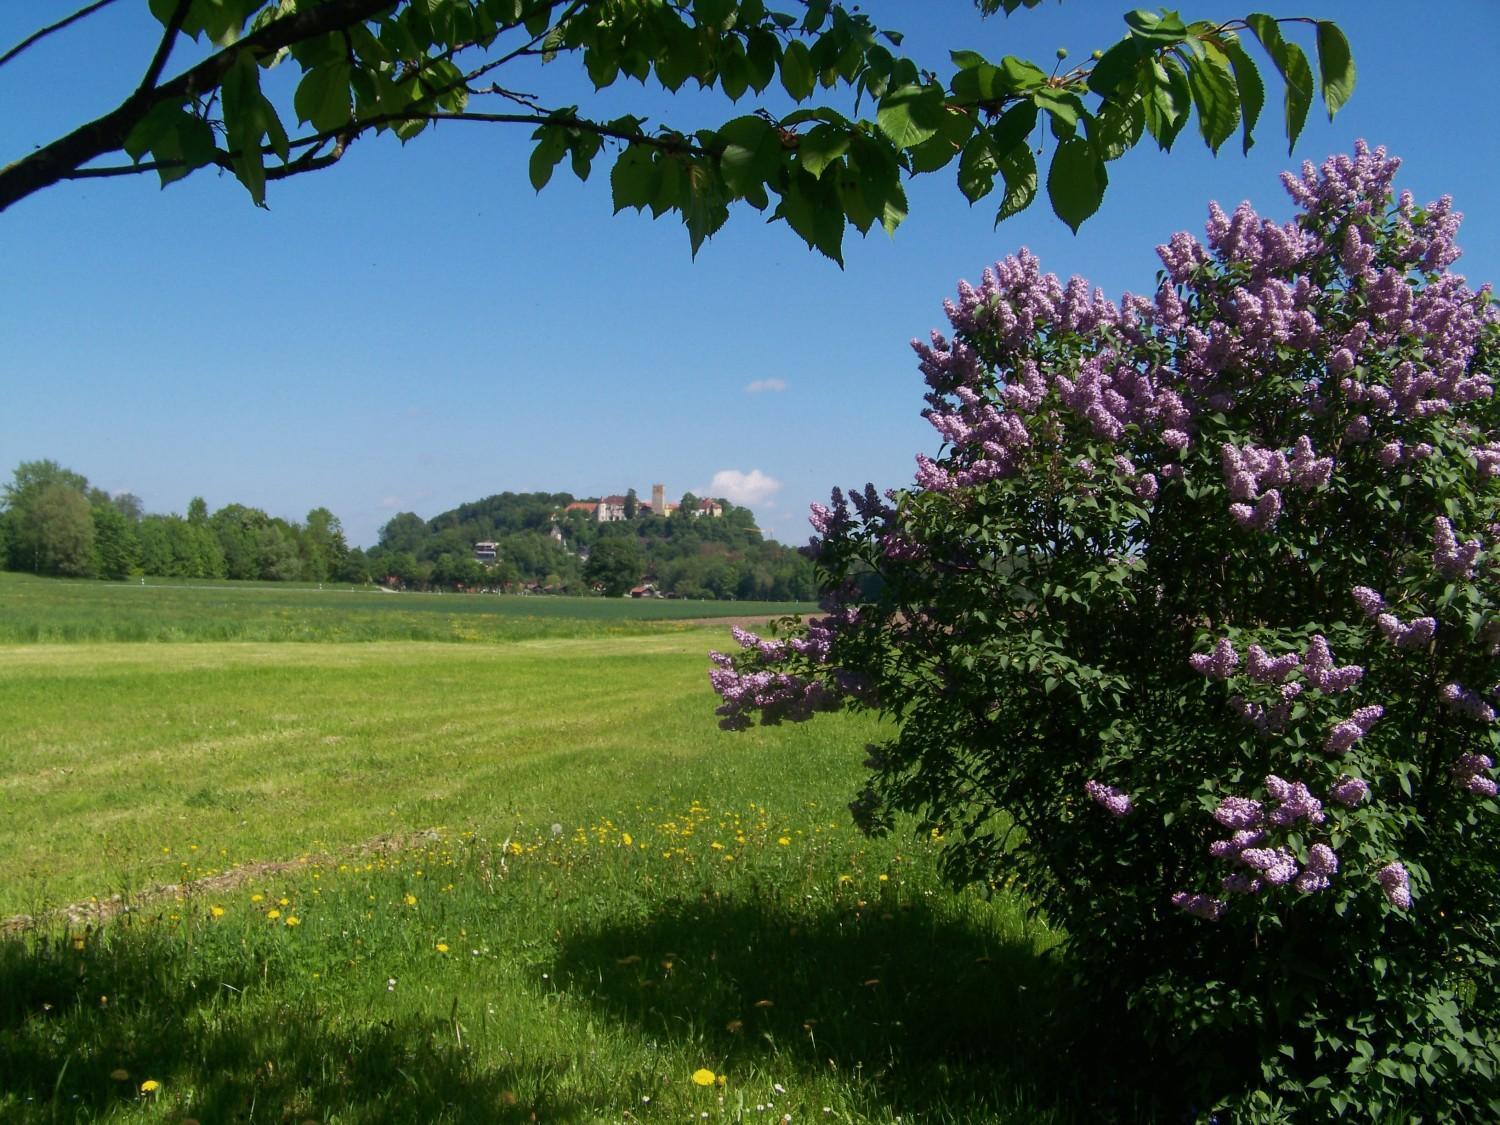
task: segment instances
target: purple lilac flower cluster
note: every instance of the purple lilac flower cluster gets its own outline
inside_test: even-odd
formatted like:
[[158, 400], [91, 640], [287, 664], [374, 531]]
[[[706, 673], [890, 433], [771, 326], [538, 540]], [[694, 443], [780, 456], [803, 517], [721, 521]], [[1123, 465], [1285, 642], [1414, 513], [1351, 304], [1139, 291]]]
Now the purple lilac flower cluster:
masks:
[[1189, 656], [1189, 664], [1196, 671], [1212, 679], [1227, 680], [1232, 676], [1239, 663], [1239, 656], [1232, 643], [1226, 638], [1221, 638], [1210, 653], [1205, 654], [1195, 653]]
[[1409, 875], [1404, 865], [1397, 861], [1385, 865], [1377, 874], [1376, 878], [1387, 900], [1391, 905], [1403, 910], [1409, 909], [1412, 901], [1409, 886]]
[[1482, 542], [1476, 538], [1471, 538], [1460, 545], [1449, 520], [1438, 516], [1434, 521], [1433, 542], [1433, 563], [1436, 570], [1451, 577], [1472, 578], [1476, 560], [1483, 547]]
[[1452, 770], [1454, 779], [1460, 787], [1478, 796], [1493, 798], [1497, 793], [1497, 784], [1495, 780], [1483, 775], [1494, 768], [1494, 760], [1487, 755], [1467, 752], [1459, 757]]
[[1335, 694], [1348, 690], [1359, 683], [1364, 675], [1364, 668], [1358, 665], [1335, 666], [1326, 638], [1316, 633], [1311, 639], [1302, 663], [1302, 674], [1307, 683], [1325, 694]]
[[1380, 705], [1370, 705], [1357, 709], [1346, 719], [1335, 725], [1330, 731], [1324, 743], [1324, 750], [1329, 753], [1345, 753], [1358, 741], [1367, 734], [1373, 726], [1384, 714], [1384, 708]]
[[1219, 824], [1235, 830], [1230, 837], [1211, 842], [1209, 855], [1244, 868], [1222, 878], [1222, 890], [1236, 894], [1256, 894], [1264, 888], [1291, 885], [1301, 893], [1314, 893], [1328, 888], [1331, 876], [1338, 871], [1338, 857], [1330, 845], [1321, 842], [1311, 845], [1303, 870], [1299, 870], [1296, 856], [1287, 845], [1268, 843], [1268, 832], [1273, 829], [1291, 829], [1303, 823], [1312, 828], [1326, 822], [1322, 804], [1302, 782], [1289, 781], [1273, 774], [1263, 780], [1272, 805], [1269, 809], [1258, 800], [1232, 795], [1222, 798], [1212, 815]]
[[735, 668], [732, 658], [723, 653], [710, 652], [710, 660], [715, 666], [710, 672], [711, 685], [724, 702], [715, 710], [720, 717], [720, 728], [727, 730], [741, 730], [749, 728], [751, 715], [758, 713], [763, 725], [775, 725], [784, 720], [804, 721], [816, 712], [834, 709], [838, 704], [838, 694], [821, 681], [792, 674], [757, 671], [742, 673]]
[[1293, 826], [1301, 820], [1313, 825], [1323, 824], [1325, 818], [1320, 801], [1315, 798], [1303, 782], [1289, 782], [1275, 775], [1269, 775], [1264, 779], [1268, 794], [1279, 804], [1268, 814], [1270, 823], [1280, 826]]
[[1496, 714], [1493, 708], [1478, 694], [1455, 682], [1449, 682], [1439, 691], [1439, 699], [1447, 707], [1475, 721], [1487, 724], [1495, 722]]
[[1087, 795], [1096, 803], [1116, 817], [1126, 817], [1135, 810], [1130, 796], [1115, 787], [1103, 784], [1095, 780], [1091, 779], [1085, 782], [1084, 788]]
[[1437, 631], [1437, 620], [1429, 616], [1420, 617], [1404, 623], [1394, 614], [1387, 612], [1377, 614], [1376, 623], [1383, 636], [1397, 648], [1410, 650], [1425, 648]]
[[1328, 791], [1329, 799], [1346, 807], [1353, 808], [1363, 802], [1370, 792], [1369, 784], [1361, 779], [1342, 776]]
[[1228, 905], [1222, 900], [1202, 894], [1190, 894], [1186, 892], [1177, 892], [1171, 896], [1171, 903], [1186, 913], [1208, 921], [1217, 921], [1222, 918]]

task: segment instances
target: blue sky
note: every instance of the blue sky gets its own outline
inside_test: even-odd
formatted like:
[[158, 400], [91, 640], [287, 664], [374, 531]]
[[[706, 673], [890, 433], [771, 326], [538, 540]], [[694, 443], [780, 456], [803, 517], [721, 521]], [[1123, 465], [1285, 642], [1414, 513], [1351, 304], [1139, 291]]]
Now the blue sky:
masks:
[[[943, 325], [941, 303], [958, 282], [1025, 244], [1059, 275], [1082, 274], [1111, 294], [1151, 288], [1155, 247], [1180, 228], [1200, 232], [1208, 199], [1290, 215], [1276, 173], [1368, 139], [1405, 158], [1399, 182], [1424, 202], [1448, 192], [1466, 214], [1459, 267], [1475, 284], [1500, 275], [1500, 212], [1490, 205], [1500, 164], [1500, 133], [1486, 59], [1500, 43], [1500, 3], [1449, 3], [1418, 20], [1410, 0], [1306, 0], [1305, 6], [1260, 5], [1276, 13], [1333, 16], [1348, 32], [1360, 74], [1354, 98], [1332, 126], [1318, 105], [1292, 159], [1277, 131], [1280, 104], [1268, 105], [1255, 150], [1242, 158], [1236, 138], [1215, 159], [1187, 132], [1169, 156], [1145, 147], [1112, 164], [1104, 208], [1074, 237], [1043, 203], [994, 229], [992, 201], [969, 208], [947, 170], [910, 186], [911, 217], [894, 237], [849, 235], [844, 270], [808, 251], [785, 227], [742, 208], [693, 261], [679, 221], [611, 213], [606, 162], [582, 185], [562, 170], [539, 196], [527, 182], [525, 130], [454, 124], [402, 147], [389, 137], [360, 141], [336, 169], [269, 187], [269, 210], [257, 210], [232, 178], [203, 172], [162, 192], [153, 177], [63, 183], [0, 214], [0, 255], [6, 279], [0, 322], [0, 474], [24, 459], [54, 458], [107, 489], [135, 491], [150, 511], [183, 511], [190, 498], [246, 503], [295, 520], [320, 504], [340, 515], [351, 543], [368, 546], [395, 511], [437, 512], [498, 491], [648, 492], [715, 492], [752, 506], [769, 534], [796, 543], [807, 537], [806, 507], [836, 485], [908, 483], [915, 453], [935, 449], [908, 340]], [[0, 161], [7, 161], [119, 102], [143, 70], [155, 42], [144, 0], [127, 0], [0, 67], [0, 102], [7, 110]], [[1058, 45], [1080, 54], [1118, 39], [1126, 0], [1079, 0], [981, 22], [966, 0], [863, 4], [877, 23], [906, 32], [905, 51], [938, 69], [952, 47], [1049, 60]], [[632, 84], [604, 93], [601, 104], [697, 128], [750, 110], [715, 98], [673, 99]], [[77, 4], [6, 4], [0, 11], [0, 48]], [[561, 62], [513, 83], [588, 108], [593, 98]], [[1186, 4], [1187, 18], [1243, 16], [1250, 6]], [[194, 57], [181, 48], [168, 73]]]

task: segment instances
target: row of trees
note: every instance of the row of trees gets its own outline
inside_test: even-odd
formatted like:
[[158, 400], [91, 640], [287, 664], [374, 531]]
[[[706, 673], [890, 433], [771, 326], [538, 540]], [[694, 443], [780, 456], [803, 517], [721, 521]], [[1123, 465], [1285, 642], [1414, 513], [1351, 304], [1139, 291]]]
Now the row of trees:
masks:
[[129, 493], [112, 495], [90, 484], [85, 477], [48, 459], [19, 464], [3, 491], [3, 507], [0, 511], [0, 554], [7, 568], [44, 575], [118, 579], [139, 574], [165, 577], [294, 580], [368, 580], [346, 543], [339, 518], [326, 508], [315, 508], [300, 525], [239, 504], [230, 504], [210, 514], [202, 498], [192, 500], [186, 516], [146, 514], [139, 498]]
[[[807, 599], [815, 589], [811, 564], [796, 552], [762, 538], [750, 510], [724, 502], [720, 518], [693, 518], [697, 500], [689, 493], [671, 518], [645, 514], [626, 521], [600, 524], [589, 513], [565, 511], [574, 498], [568, 493], [499, 494], [446, 512], [428, 521], [411, 512], [398, 514], [381, 529], [379, 543], [368, 551], [348, 547], [339, 518], [325, 507], [314, 508], [300, 524], [236, 503], [210, 513], [202, 498], [192, 499], [185, 516], [148, 514], [133, 493], [109, 494], [53, 460], [19, 464], [0, 498], [0, 556], [8, 569], [55, 576], [119, 579], [135, 575], [187, 578], [368, 582], [389, 580], [417, 589], [511, 589], [537, 585], [560, 591], [623, 593], [645, 578], [654, 579], [659, 589], [695, 598]], [[474, 543], [485, 540], [497, 542], [497, 560], [488, 564], [475, 558]]]

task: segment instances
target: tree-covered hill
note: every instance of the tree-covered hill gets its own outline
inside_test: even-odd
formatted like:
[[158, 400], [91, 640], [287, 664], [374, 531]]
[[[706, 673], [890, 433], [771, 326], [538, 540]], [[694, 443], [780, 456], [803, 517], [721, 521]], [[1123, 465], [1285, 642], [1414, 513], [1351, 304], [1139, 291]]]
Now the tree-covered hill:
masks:
[[[413, 513], [399, 513], [381, 529], [380, 541], [365, 557], [375, 579], [393, 578], [407, 585], [545, 589], [618, 594], [648, 583], [659, 593], [698, 598], [803, 599], [815, 589], [811, 565], [797, 552], [761, 536], [752, 511], [719, 498], [711, 508], [688, 493], [664, 515], [635, 500], [633, 489], [624, 499], [632, 517], [601, 521], [596, 513], [597, 498], [586, 506], [568, 493], [502, 493], [465, 504], [425, 521]], [[474, 557], [477, 543], [494, 543], [494, 562]]]

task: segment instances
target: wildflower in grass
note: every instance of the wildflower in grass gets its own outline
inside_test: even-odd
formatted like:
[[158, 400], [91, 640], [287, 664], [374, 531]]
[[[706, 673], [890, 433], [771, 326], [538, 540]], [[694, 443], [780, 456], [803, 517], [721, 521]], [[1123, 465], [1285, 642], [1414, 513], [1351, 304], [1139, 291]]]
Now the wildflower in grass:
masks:
[[621, 834], [621, 841], [624, 846], [629, 847], [633, 845], [633, 839], [630, 833], [626, 832]]
[[250, 896], [251, 903], [259, 903], [263, 901], [264, 897], [261, 893], [255, 893]]
[[707, 1087], [713, 1085], [716, 1077], [714, 1072], [706, 1068], [700, 1068], [692, 1073], [692, 1080], [695, 1084], [703, 1087]]
[[441, 954], [446, 954], [449, 952], [449, 948], [448, 944], [442, 942], [438, 942], [435, 947], [437, 952]]
[[301, 921], [299, 917], [295, 915], [289, 915], [284, 919], [284, 924], [288, 927], [295, 927], [301, 924]]
[[778, 838], [778, 845], [783, 846], [788, 846], [791, 842], [790, 838], [786, 836], [782, 836]]
[[281, 918], [281, 911], [275, 907], [266, 912], [266, 918], [273, 921]]
[[418, 903], [415, 895], [409, 893], [404, 896], [404, 903], [409, 906], [414, 906]]
[[139, 1087], [141, 1093], [145, 1094], [149, 1094], [153, 1093], [159, 1089], [160, 1085], [159, 1081], [152, 1079], [146, 1079]]
[[222, 918], [225, 914], [225, 908], [218, 905], [214, 905], [210, 907], [210, 913], [213, 918]]
[[283, 897], [278, 900], [279, 905], [284, 907], [290, 905], [289, 898]]

